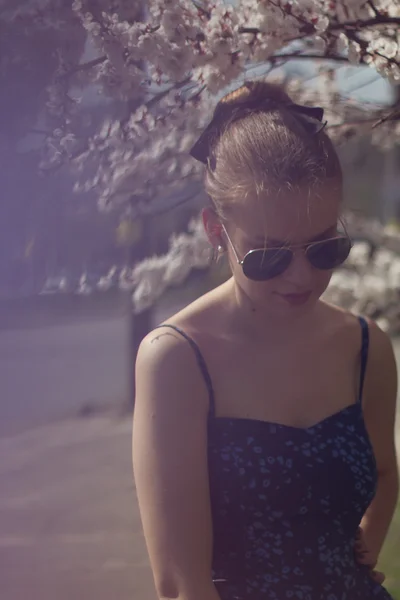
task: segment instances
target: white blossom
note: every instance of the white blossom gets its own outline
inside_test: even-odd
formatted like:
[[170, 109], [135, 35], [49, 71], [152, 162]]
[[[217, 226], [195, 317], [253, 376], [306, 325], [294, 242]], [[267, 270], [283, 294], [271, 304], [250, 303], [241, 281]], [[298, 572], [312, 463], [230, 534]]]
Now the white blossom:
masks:
[[315, 24], [315, 28], [316, 32], [320, 34], [326, 31], [329, 26], [329, 18], [324, 15], [319, 17], [318, 18]]
[[361, 59], [361, 47], [359, 43], [352, 41], [349, 43], [348, 54], [348, 59], [351, 64], [355, 65], [360, 63]]
[[[400, 333], [400, 255], [384, 246], [395, 239], [400, 249], [400, 238], [399, 234], [385, 232], [377, 222], [360, 219], [351, 214], [345, 218], [350, 234], [359, 235], [361, 231], [364, 237], [374, 243], [378, 242], [383, 244], [371, 258], [370, 246], [368, 242], [356, 242], [346, 263], [343, 267], [334, 272], [328, 289], [324, 295], [324, 299], [357, 314], [362, 313], [377, 319], [385, 329], [391, 333]], [[192, 268], [207, 268], [210, 263], [210, 248], [200, 219], [191, 222], [188, 234], [180, 234], [171, 238], [170, 250], [166, 255], [146, 260], [135, 270], [135, 281], [137, 286], [133, 295], [135, 311], [140, 312], [155, 303], [169, 286], [180, 285]]]
[[[144, 13], [142, 1], [114, 0], [111, 4], [105, 0], [97, 0], [95, 14], [91, 14], [93, 4], [87, 0], [73, 0], [72, 13], [86, 31], [91, 44], [105, 57], [92, 70], [88, 80], [93, 81], [109, 96], [125, 101], [140, 99], [145, 103], [149, 88], [154, 85], [178, 84], [187, 77], [195, 84], [206, 87], [202, 116], [198, 107], [198, 121], [211, 112], [215, 99], [224, 89], [243, 77], [245, 70], [253, 63], [273, 61], [281, 54], [287, 52], [288, 43], [300, 39], [319, 54], [334, 52], [346, 56], [351, 64], [365, 63], [392, 82], [400, 81], [399, 55], [395, 23], [385, 23], [384, 17], [397, 18], [399, 14], [398, 2], [386, 0], [376, 0], [375, 6], [382, 18], [377, 26], [362, 27], [362, 21], [375, 16], [370, 5], [363, 0], [347, 0], [343, 2], [333, 2], [329, 0], [292, 0], [286, 3], [272, 3], [266, 0], [238, 0], [233, 7], [222, 0], [205, 1], [198, 6], [190, 0], [150, 0]], [[74, 123], [74, 118], [65, 114], [66, 87], [59, 82], [49, 85], [47, 109], [54, 119], [61, 121], [66, 145], [79, 130], [78, 124], [75, 131], [65, 122]], [[12, 3], [3, 1], [11, 20], [23, 15], [34, 18], [50, 10], [51, 0], [32, 0], [29, 7], [12, 8]], [[140, 120], [138, 126], [131, 125], [124, 135], [117, 136], [111, 131], [108, 146], [134, 142], [138, 138], [146, 145], [147, 134], [152, 128], [148, 121], [143, 128]], [[49, 162], [63, 160], [65, 148], [49, 143]], [[102, 174], [97, 180], [98, 187], [107, 180], [107, 190], [112, 177], [104, 175], [107, 167], [112, 173], [115, 165], [102, 161]], [[336, 100], [322, 85], [319, 97], [312, 101], [323, 100], [325, 109]], [[347, 21], [360, 23], [357, 33], [360, 43], [352, 38], [353, 26], [350, 30], [344, 26], [342, 31], [338, 25]], [[103, 155], [105, 148], [100, 148], [98, 141], [88, 140], [88, 149], [95, 152], [95, 161]], [[127, 153], [118, 150], [113, 158], [113, 164]], [[333, 124], [339, 124], [339, 111], [333, 111]], [[256, 34], [242, 32], [243, 27], [257, 30]], [[81, 154], [81, 160], [89, 158], [88, 151]], [[72, 104], [68, 109], [69, 114], [77, 110]], [[101, 198], [108, 197], [104, 186]], [[379, 134], [374, 134], [374, 140], [381, 141]], [[346, 131], [337, 130], [336, 138]], [[59, 1], [54, 4], [59, 11], [60, 6]], [[83, 81], [83, 73], [76, 76]], [[300, 94], [306, 95], [307, 90], [301, 90]], [[54, 17], [56, 9], [50, 13]]]
[[385, 57], [391, 59], [396, 57], [399, 51], [399, 46], [398, 42], [393, 39], [385, 38], [381, 36], [375, 39], [370, 43], [369, 48], [372, 52], [378, 52]]
[[[400, 18], [400, 4], [394, 0], [374, 0], [373, 6], [364, 0], [290, 0], [286, 2], [263, 0], [237, 0], [234, 4], [218, 0], [204, 0], [198, 3], [187, 0], [129, 0], [73, 0], [72, 4], [57, 0], [31, 0], [27, 2], [0, 0], [1, 25], [5, 29], [21, 22], [21, 32], [34, 24], [45, 31], [68, 32], [69, 43], [57, 48], [58, 66], [47, 88], [46, 115], [50, 133], [45, 138], [43, 168], [55, 168], [70, 160], [80, 178], [75, 188], [96, 193], [101, 207], [109, 210], [130, 207], [133, 213], [153, 214], [174, 194], [178, 195], [188, 184], [199, 181], [201, 167], [188, 156], [188, 150], [210, 117], [218, 97], [226, 90], [244, 79], [251, 68], [264, 62], [265, 69], [286, 63], [284, 55], [309, 54], [347, 61], [351, 65], [367, 65], [390, 82], [398, 84], [400, 80], [399, 23], [392, 21]], [[385, 120], [385, 111], [344, 102], [331, 68], [322, 61], [318, 87], [298, 81], [288, 82], [288, 89], [296, 102], [323, 105], [334, 142], [341, 143], [352, 130], [345, 122], [365, 120], [366, 125], [357, 125], [356, 133], [364, 134], [369, 128], [371, 141], [384, 149], [398, 142], [400, 123]], [[122, 275], [120, 285], [134, 288], [135, 305], [143, 308], [154, 302], [167, 285], [176, 284], [186, 276], [190, 269], [207, 263], [204, 237], [196, 229], [182, 237], [176, 235], [171, 241], [170, 260], [148, 259], [144, 269]], [[123, 114], [108, 118], [86, 139], [82, 139], [83, 119], [75, 90], [94, 86], [102, 99], [124, 107]], [[353, 272], [344, 271], [333, 278], [332, 291], [349, 300], [358, 293], [351, 292], [366, 254], [365, 246], [354, 248], [349, 264]], [[397, 261], [389, 268], [384, 261], [385, 255], [379, 253], [369, 265], [370, 275], [361, 287], [367, 296], [375, 298], [380, 270], [389, 278], [393, 289], [398, 286], [399, 272]], [[98, 53], [93, 63], [73, 54], [76, 30], [86, 41], [86, 47]], [[370, 125], [374, 117], [383, 124], [371, 130]]]
[[169, 253], [163, 256], [150, 258], [145, 260], [133, 270], [132, 279], [136, 287], [132, 297], [135, 312], [139, 313], [153, 305], [162, 295], [167, 287], [181, 285], [193, 269], [205, 269], [210, 263], [211, 250], [202, 226], [199, 221], [194, 221], [189, 226], [189, 233], [171, 236]]
[[343, 54], [343, 53], [347, 52], [349, 46], [349, 42], [348, 38], [344, 33], [340, 33], [338, 37], [337, 35], [336, 42], [336, 48], [339, 54]]
[[134, 312], [139, 313], [151, 307], [162, 294], [166, 287], [166, 283], [164, 279], [164, 275], [167, 265], [168, 259], [165, 257], [152, 257], [145, 260], [133, 270], [132, 277], [136, 286], [132, 297]]
[[320, 52], [322, 54], [324, 53], [327, 47], [327, 43], [325, 39], [323, 37], [317, 36], [314, 38], [313, 45], [316, 51]]

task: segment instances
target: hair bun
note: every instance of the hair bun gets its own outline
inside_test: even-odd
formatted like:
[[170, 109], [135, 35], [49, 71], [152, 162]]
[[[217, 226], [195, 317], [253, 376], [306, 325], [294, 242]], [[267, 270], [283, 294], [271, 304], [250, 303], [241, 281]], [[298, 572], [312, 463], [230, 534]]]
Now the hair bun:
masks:
[[225, 95], [217, 104], [211, 121], [192, 148], [190, 153], [197, 160], [209, 166], [211, 170], [215, 169], [216, 160], [213, 151], [218, 140], [234, 122], [252, 114], [273, 112], [285, 114], [290, 113], [300, 122], [304, 130], [309, 134], [313, 135], [320, 132], [327, 124], [322, 122], [324, 112], [322, 108], [299, 105], [294, 103], [282, 88], [275, 84], [268, 83], [264, 81], [247, 81], [239, 88]]
[[258, 106], [265, 108], [269, 100], [271, 103], [271, 108], [289, 104], [293, 102], [283, 89], [278, 85], [263, 81], [246, 81], [241, 87], [227, 94], [219, 101], [217, 106], [222, 105], [238, 106], [249, 103], [254, 106], [260, 105]]

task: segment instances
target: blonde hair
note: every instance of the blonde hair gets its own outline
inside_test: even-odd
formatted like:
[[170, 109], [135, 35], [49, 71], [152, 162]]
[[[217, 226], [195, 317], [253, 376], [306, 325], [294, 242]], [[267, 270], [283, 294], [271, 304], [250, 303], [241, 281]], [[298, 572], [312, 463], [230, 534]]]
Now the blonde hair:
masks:
[[292, 190], [304, 185], [312, 186], [331, 179], [342, 183], [342, 173], [339, 159], [332, 143], [325, 131], [313, 133], [305, 126], [304, 119], [292, 109], [293, 105], [292, 100], [280, 86], [261, 81], [248, 83], [220, 99], [213, 118], [220, 121], [218, 131], [211, 143], [205, 176], [205, 189], [219, 214], [223, 217], [228, 209], [239, 202], [245, 201], [249, 194], [272, 191], [276, 192], [281, 189]]

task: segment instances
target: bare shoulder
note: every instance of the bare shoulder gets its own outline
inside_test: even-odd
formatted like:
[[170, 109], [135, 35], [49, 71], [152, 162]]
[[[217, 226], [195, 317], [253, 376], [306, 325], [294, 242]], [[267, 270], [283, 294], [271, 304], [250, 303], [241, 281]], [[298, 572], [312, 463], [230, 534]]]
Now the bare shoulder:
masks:
[[381, 362], [390, 361], [390, 362], [395, 360], [392, 342], [390, 336], [378, 326], [376, 322], [371, 319], [365, 318], [368, 324], [370, 343], [370, 351], [373, 359], [378, 360]]
[[[397, 392], [397, 367], [393, 347], [389, 335], [385, 332], [371, 319], [363, 317], [368, 326], [368, 351], [364, 383], [363, 406], [365, 419], [372, 438], [375, 439], [385, 431], [387, 436], [393, 427], [394, 422]], [[362, 333], [360, 322], [360, 317], [340, 308], [329, 305], [325, 305], [324, 309], [335, 334], [340, 335], [340, 339], [357, 359], [358, 368], [360, 364], [361, 337]]]
[[204, 416], [208, 409], [208, 391], [195, 353], [189, 342], [177, 331], [169, 327], [162, 326], [150, 332], [143, 340], [140, 345], [135, 364], [135, 410], [139, 406], [144, 404], [156, 412], [173, 411], [177, 417], [183, 418], [188, 415], [197, 416]]
[[[323, 319], [326, 327], [330, 334], [336, 338], [339, 338], [358, 352], [360, 348], [361, 337], [362, 333], [360, 321], [360, 317], [351, 312], [339, 307], [327, 303], [323, 303]], [[366, 319], [369, 329], [374, 326], [373, 322], [367, 319]]]
[[139, 346], [136, 362], [136, 369], [144, 368], [146, 371], [150, 369], [156, 373], [161, 369], [172, 366], [175, 370], [178, 361], [187, 360], [188, 351], [188, 345], [183, 336], [177, 331], [165, 325], [160, 325], [148, 333]]
[[381, 377], [396, 378], [396, 363], [392, 343], [390, 337], [371, 319], [359, 316], [342, 308], [327, 304], [324, 304], [322, 310], [324, 326], [322, 329], [326, 331], [326, 335], [332, 340], [336, 340], [336, 347], [341, 347], [359, 360], [361, 347], [362, 335], [362, 330], [360, 318], [367, 322], [369, 343], [368, 342], [367, 382], [370, 387], [372, 379], [376, 381]]
[[[388, 408], [388, 412], [393, 415], [396, 402], [397, 390], [397, 366], [391, 339], [388, 334], [379, 327], [376, 322], [371, 319], [363, 317], [368, 326], [368, 351], [364, 384], [364, 392], [363, 403], [365, 416], [372, 422], [376, 417], [376, 412], [381, 410], [385, 403]], [[337, 348], [341, 348], [351, 356], [356, 358], [357, 369], [360, 365], [362, 332], [360, 321], [360, 317], [343, 309], [326, 304], [323, 309], [325, 322], [333, 338], [337, 340]]]
[[367, 373], [367, 386], [376, 393], [379, 387], [383, 392], [383, 388], [391, 396], [396, 397], [397, 387], [397, 369], [395, 356], [391, 339], [388, 334], [381, 329], [373, 320], [366, 319], [368, 323], [369, 335], [369, 347]]

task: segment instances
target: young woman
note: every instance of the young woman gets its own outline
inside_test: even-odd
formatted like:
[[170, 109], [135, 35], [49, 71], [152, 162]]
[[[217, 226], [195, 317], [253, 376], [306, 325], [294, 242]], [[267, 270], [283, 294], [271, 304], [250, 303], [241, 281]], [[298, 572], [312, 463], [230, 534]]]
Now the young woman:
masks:
[[179, 600], [254, 600], [271, 599], [346, 600], [389, 599], [381, 574], [373, 571], [394, 511], [398, 489], [394, 436], [396, 367], [389, 338], [375, 325], [320, 300], [334, 269], [346, 259], [352, 246], [341, 223], [342, 175], [338, 157], [324, 129], [322, 109], [295, 105], [280, 88], [261, 82], [247, 84], [220, 100], [212, 121], [192, 150], [192, 155], [206, 164], [205, 188], [213, 204], [202, 212], [208, 238], [218, 253], [227, 253], [233, 277], [183, 310], [147, 336], [140, 347], [136, 367], [136, 395], [133, 440], [134, 472], [143, 526], [159, 598]]

